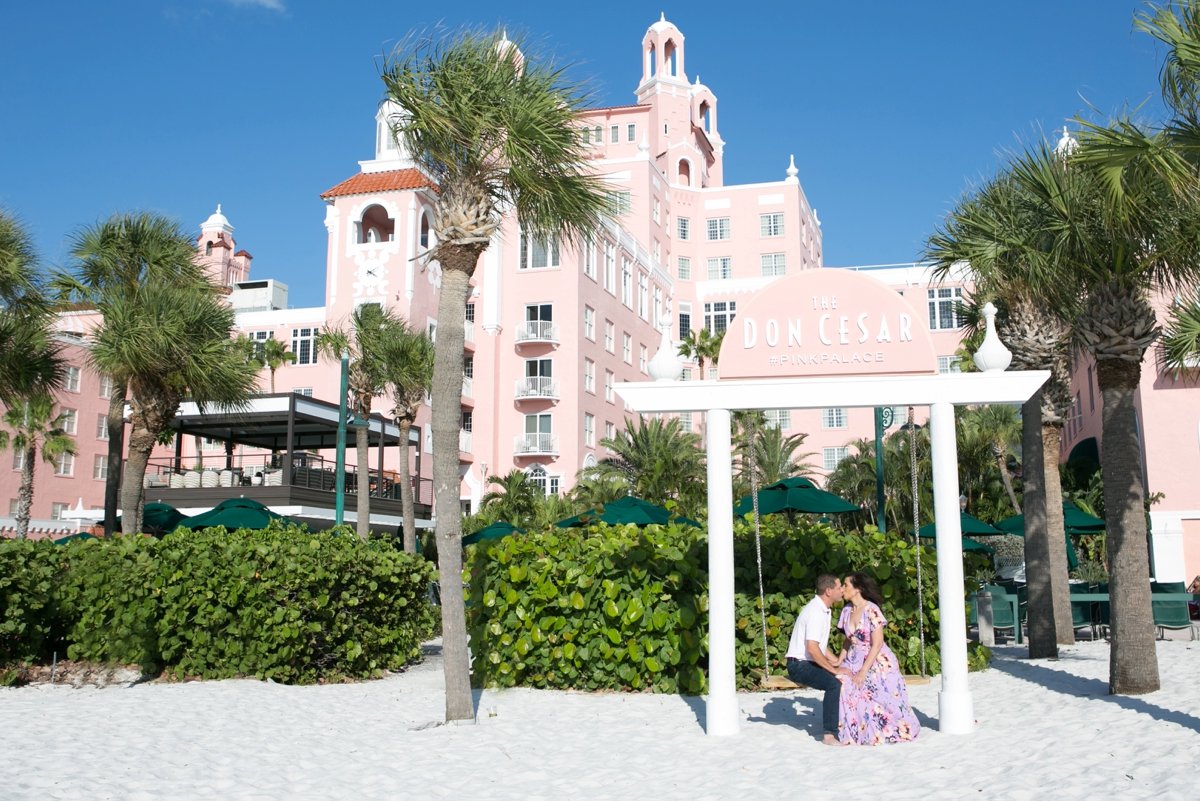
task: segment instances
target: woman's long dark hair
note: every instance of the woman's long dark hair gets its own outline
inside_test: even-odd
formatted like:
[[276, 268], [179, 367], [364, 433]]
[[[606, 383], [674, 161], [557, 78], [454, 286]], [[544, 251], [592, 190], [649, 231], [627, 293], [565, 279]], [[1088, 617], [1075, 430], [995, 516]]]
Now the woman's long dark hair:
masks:
[[882, 608], [883, 602], [882, 595], [877, 583], [873, 578], [862, 572], [854, 572], [847, 576], [846, 580], [859, 590], [864, 598], [868, 601]]

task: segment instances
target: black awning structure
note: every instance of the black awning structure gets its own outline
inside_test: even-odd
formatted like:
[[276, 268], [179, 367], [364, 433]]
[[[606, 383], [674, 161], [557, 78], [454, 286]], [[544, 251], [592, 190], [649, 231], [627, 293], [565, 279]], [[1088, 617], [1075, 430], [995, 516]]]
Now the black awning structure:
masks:
[[[202, 411], [195, 402], [185, 401], [170, 426], [181, 435], [206, 437], [210, 439], [278, 451], [290, 451], [331, 449], [336, 447], [339, 409], [337, 404], [293, 393], [255, 396], [242, 410], [231, 412], [209, 409]], [[370, 447], [398, 445], [400, 441], [399, 428], [378, 414], [372, 414], [368, 421]], [[420, 436], [418, 429], [410, 429], [410, 444], [417, 444]], [[352, 445], [354, 440], [352, 430], [347, 438]]]

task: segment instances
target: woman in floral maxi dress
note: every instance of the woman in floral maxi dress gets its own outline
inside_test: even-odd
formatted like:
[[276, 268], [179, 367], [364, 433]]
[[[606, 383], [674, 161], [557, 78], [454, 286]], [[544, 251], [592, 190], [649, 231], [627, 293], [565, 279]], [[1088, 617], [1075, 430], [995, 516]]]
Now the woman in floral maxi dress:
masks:
[[895, 655], [884, 642], [883, 631], [886, 621], [880, 609], [882, 599], [874, 580], [862, 573], [852, 573], [844, 581], [844, 597], [847, 602], [840, 615], [838, 627], [847, 637], [846, 645], [836, 662], [848, 672], [838, 674], [843, 683], [840, 699], [839, 741], [845, 744], [873, 745], [910, 741], [918, 736], [920, 725], [909, 703], [905, 684]]

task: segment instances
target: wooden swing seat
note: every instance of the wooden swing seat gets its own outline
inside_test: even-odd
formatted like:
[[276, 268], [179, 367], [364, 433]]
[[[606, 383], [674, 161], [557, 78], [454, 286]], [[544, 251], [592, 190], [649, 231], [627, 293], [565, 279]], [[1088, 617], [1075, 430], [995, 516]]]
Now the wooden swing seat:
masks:
[[[772, 691], [787, 691], [808, 689], [806, 685], [798, 684], [785, 675], [767, 675], [760, 678], [760, 686], [763, 690]], [[929, 677], [917, 675], [904, 675], [905, 685], [924, 685], [929, 683]]]

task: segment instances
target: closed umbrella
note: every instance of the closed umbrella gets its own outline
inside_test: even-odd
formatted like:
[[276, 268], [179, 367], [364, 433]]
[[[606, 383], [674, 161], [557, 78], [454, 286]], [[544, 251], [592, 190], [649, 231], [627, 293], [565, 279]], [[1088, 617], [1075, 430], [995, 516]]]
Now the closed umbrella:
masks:
[[525, 533], [522, 529], [504, 521], [498, 521], [490, 524], [482, 529], [462, 538], [462, 543], [464, 546], [476, 543], [485, 540], [502, 538], [514, 533]]
[[[861, 511], [861, 508], [832, 493], [820, 489], [809, 479], [797, 475], [772, 483], [758, 491], [758, 510], [760, 514], [772, 514], [782, 512], [793, 512], [825, 514]], [[734, 508], [735, 515], [741, 516], [753, 512], [753, 497], [749, 495], [740, 498]]]
[[584, 527], [599, 522], [603, 522], [612, 525], [625, 525], [630, 524], [641, 526], [656, 524], [663, 525], [673, 521], [695, 527], [700, 527], [699, 523], [684, 517], [676, 515], [665, 508], [633, 496], [627, 496], [602, 506], [599, 510], [593, 510], [559, 521], [556, 525], [561, 528]]
[[292, 519], [274, 512], [264, 505], [249, 498], [234, 498], [223, 501], [211, 510], [196, 515], [180, 524], [193, 530], [222, 526], [230, 530], [242, 528], [251, 529], [266, 529], [272, 520], [278, 520], [286, 524], [295, 523]]

